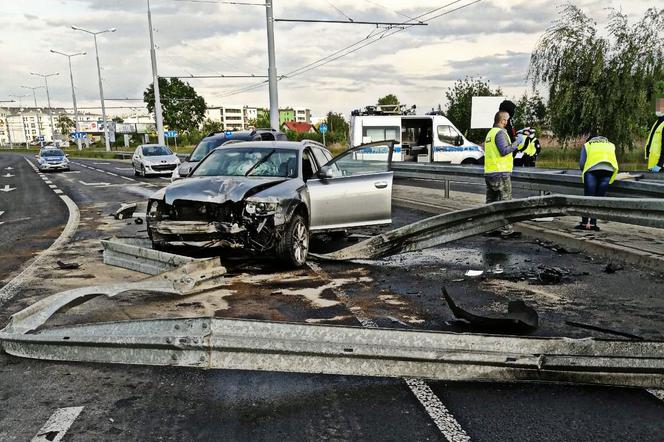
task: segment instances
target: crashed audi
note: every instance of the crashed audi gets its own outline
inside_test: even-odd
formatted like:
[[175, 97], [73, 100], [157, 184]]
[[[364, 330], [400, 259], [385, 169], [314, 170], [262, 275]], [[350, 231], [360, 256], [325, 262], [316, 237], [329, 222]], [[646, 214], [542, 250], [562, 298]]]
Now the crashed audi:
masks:
[[323, 145], [313, 141], [305, 140], [301, 142], [273, 141], [252, 141], [222, 146], [212, 151], [182, 180], [177, 181], [153, 194], [148, 201], [147, 218], [148, 234], [155, 248], [178, 245], [243, 249], [258, 254], [272, 254], [289, 267], [301, 267], [306, 261], [311, 233], [342, 231], [352, 228], [391, 223], [392, 173], [389, 169], [394, 142], [386, 142], [360, 146], [346, 151], [334, 159]]

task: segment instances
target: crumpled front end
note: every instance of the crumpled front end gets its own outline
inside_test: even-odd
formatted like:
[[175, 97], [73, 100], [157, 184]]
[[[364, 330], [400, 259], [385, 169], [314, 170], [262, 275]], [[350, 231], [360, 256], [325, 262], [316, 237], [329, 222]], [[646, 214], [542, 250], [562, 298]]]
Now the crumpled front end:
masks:
[[151, 199], [148, 204], [147, 218], [149, 235], [155, 245], [190, 245], [206, 247], [244, 248], [256, 252], [266, 252], [273, 249], [284, 228], [284, 206], [276, 199], [261, 201], [248, 199], [236, 202], [228, 201], [221, 203], [181, 200], [175, 200], [172, 205], [160, 200]]

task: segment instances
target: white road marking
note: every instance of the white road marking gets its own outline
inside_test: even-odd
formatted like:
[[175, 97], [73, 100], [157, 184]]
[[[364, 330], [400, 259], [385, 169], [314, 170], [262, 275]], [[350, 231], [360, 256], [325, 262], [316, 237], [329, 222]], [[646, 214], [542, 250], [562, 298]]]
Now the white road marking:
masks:
[[[39, 263], [51, 255], [55, 255], [58, 251], [73, 235], [77, 229], [80, 218], [80, 213], [76, 204], [66, 195], [59, 195], [67, 206], [69, 213], [67, 223], [64, 228], [59, 237], [52, 243], [50, 247], [39, 254], [26, 265], [21, 272], [0, 289], [0, 306], [14, 297], [19, 291], [22, 285], [28, 282], [35, 277], [36, 268]], [[26, 158], [26, 160], [35, 171], [36, 167]], [[54, 191], [61, 194], [63, 192], [58, 189]]]
[[93, 186], [97, 187], [108, 186], [111, 184], [107, 182], [96, 182], [90, 183], [80, 180], [78, 182], [86, 186]]
[[80, 173], [80, 171], [72, 171], [71, 170], [67, 171], [63, 172], [63, 173], [68, 174]]
[[98, 165], [110, 165], [110, 163], [106, 162], [94, 162], [91, 164]]
[[31, 442], [41, 442], [50, 441], [54, 442], [61, 441], [73, 423], [82, 411], [84, 407], [68, 407], [66, 408], [61, 408], [56, 410], [38, 432], [31, 440]]
[[57, 188], [57, 186], [53, 184], [50, 184], [49, 187], [53, 189]]
[[105, 172], [109, 175], [113, 175], [112, 176], [118, 177], [119, 175], [112, 172]]
[[14, 190], [16, 190], [16, 188], [12, 188], [8, 185], [5, 185], [4, 188], [0, 188], [0, 191], [5, 192], [5, 193], [10, 192]]
[[[465, 442], [470, 441], [470, 438], [451, 413], [434, 393], [426, 382], [420, 379], [404, 378], [405, 383], [425, 409], [427, 413], [447, 440], [451, 442]], [[352, 314], [357, 318], [364, 327], [371, 328], [377, 328], [378, 326], [372, 319], [368, 317], [359, 309], [351, 309]], [[329, 277], [319, 265], [308, 261], [307, 265], [317, 274], [326, 279], [330, 279]], [[333, 289], [337, 297], [346, 305], [350, 308], [352, 302], [346, 294], [338, 290]]]
[[16, 176], [9, 173], [8, 173], [4, 175], [2, 175], [2, 177], [7, 178], [13, 177]]
[[5, 212], [6, 211], [0, 211], [0, 216], [2, 216]]
[[654, 396], [663, 401], [664, 401], [664, 390], [648, 389], [647, 391]]
[[59, 195], [63, 194], [63, 192], [59, 189], [54, 189], [54, 192]]
[[125, 168], [119, 167], [114, 167], [114, 169], [119, 170], [124, 170], [122, 171], [129, 170], [134, 170], [133, 167], [126, 168], [125, 166]]
[[5, 170], [13, 170], [13, 168], [11, 167], [5, 167]]
[[121, 176], [120, 178], [130, 181], [136, 181], [135, 179], [127, 177]]

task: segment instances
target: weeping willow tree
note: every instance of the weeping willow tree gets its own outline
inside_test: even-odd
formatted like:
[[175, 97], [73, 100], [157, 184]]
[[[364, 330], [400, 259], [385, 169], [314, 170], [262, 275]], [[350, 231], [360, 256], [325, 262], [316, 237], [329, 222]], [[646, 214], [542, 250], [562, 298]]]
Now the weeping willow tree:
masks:
[[653, 8], [647, 10], [637, 23], [631, 23], [627, 16], [616, 10], [611, 10], [607, 27], [599, 30], [597, 23], [576, 6], [568, 4], [562, 7], [560, 16], [540, 39], [531, 57], [528, 76], [534, 87], [545, 85], [549, 92], [549, 122], [554, 135], [565, 143], [571, 138], [592, 133], [600, 134], [607, 137], [623, 150], [628, 149], [647, 131], [653, 117], [652, 101], [657, 81], [664, 79], [664, 11]]

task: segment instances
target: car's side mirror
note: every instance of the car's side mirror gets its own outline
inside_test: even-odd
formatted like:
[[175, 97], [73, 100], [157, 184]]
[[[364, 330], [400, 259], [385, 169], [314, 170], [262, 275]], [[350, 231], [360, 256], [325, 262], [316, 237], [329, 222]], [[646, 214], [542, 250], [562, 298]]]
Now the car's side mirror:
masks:
[[191, 155], [189, 155], [185, 157], [184, 160], [185, 162], [189, 162], [191, 158]]
[[35, 154], [35, 159], [38, 159], [39, 157], [39, 155], [37, 154]]
[[462, 136], [460, 135], [455, 138], [455, 146], [460, 146], [464, 144], [464, 140]]
[[334, 173], [331, 167], [329, 166], [324, 166], [320, 169], [319, 174], [321, 178], [327, 179], [334, 178]]

